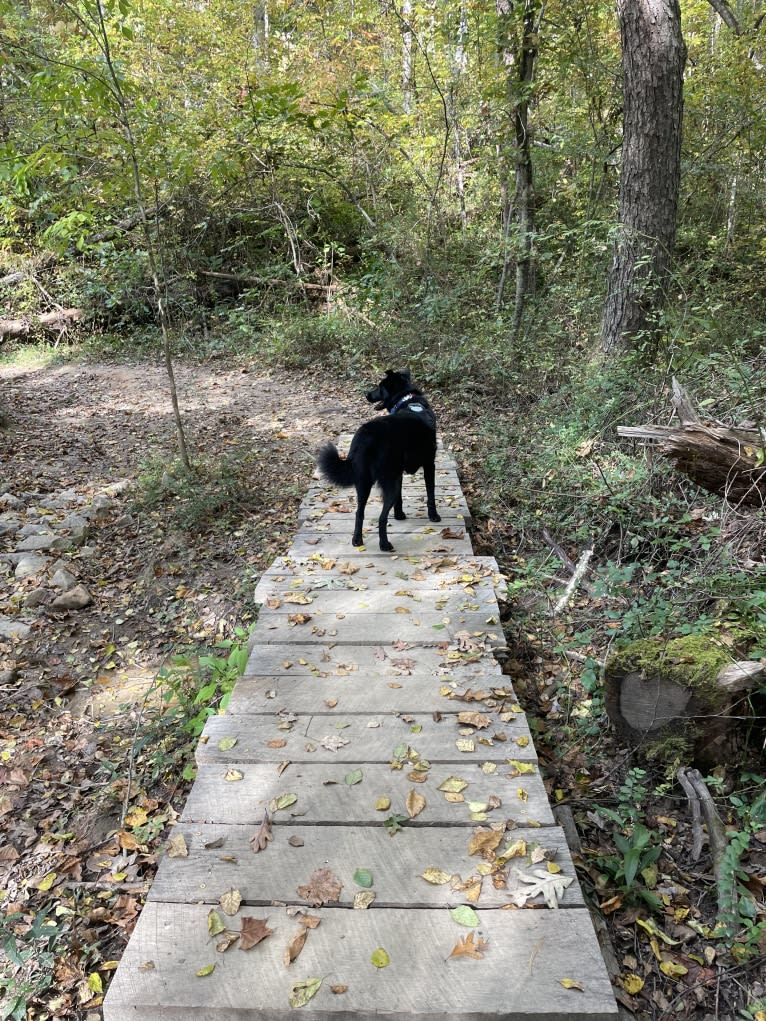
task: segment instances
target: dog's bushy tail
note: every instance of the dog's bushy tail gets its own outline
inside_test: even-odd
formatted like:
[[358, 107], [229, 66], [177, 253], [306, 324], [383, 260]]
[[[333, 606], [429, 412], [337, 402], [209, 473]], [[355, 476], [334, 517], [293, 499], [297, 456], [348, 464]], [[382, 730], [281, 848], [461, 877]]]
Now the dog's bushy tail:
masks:
[[334, 444], [328, 443], [318, 452], [317, 462], [320, 473], [327, 481], [342, 487], [349, 487], [354, 485], [354, 474], [351, 462], [347, 459], [341, 458]]

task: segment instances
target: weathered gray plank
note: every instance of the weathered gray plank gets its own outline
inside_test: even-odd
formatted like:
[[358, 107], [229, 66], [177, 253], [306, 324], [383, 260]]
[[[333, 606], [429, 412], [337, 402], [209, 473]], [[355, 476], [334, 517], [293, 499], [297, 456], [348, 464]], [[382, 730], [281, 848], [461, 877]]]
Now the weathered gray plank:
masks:
[[252, 649], [246, 670], [246, 676], [268, 676], [288, 673], [292, 676], [309, 674], [322, 677], [347, 676], [357, 672], [388, 677], [392, 680], [421, 675], [448, 677], [457, 681], [482, 675], [500, 674], [500, 667], [489, 648], [482, 652], [463, 655], [446, 642], [447, 648], [395, 648], [390, 644], [377, 647], [344, 645], [334, 647], [318, 645], [297, 647], [293, 644], [256, 646]]
[[[205, 764], [200, 767], [182, 815], [183, 822], [243, 824], [260, 823], [268, 803], [286, 793], [296, 793], [297, 801], [287, 809], [274, 813], [274, 823], [332, 824], [376, 826], [391, 813], [407, 817], [406, 798], [413, 789], [426, 798], [426, 808], [405, 827], [418, 827], [431, 825], [472, 826], [470, 803], [488, 802], [493, 795], [501, 800], [502, 808], [493, 813], [520, 825], [539, 824], [550, 827], [554, 822], [539, 772], [514, 777], [514, 768], [499, 766], [494, 773], [484, 773], [479, 762], [434, 764], [422, 784], [410, 781], [408, 769], [393, 770], [386, 764], [361, 765], [363, 776], [359, 783], [349, 785], [345, 779], [355, 768], [354, 763], [292, 763], [279, 775], [276, 764], [232, 763], [228, 766], [221, 764]], [[465, 801], [453, 803], [437, 788], [453, 775], [469, 784], [462, 793]], [[381, 797], [390, 797], [391, 805], [387, 812], [376, 811], [375, 804]], [[229, 769], [243, 773], [242, 780], [227, 781], [225, 777]]]
[[[413, 555], [420, 556], [430, 555], [440, 551], [449, 554], [472, 552], [471, 541], [466, 531], [459, 539], [444, 539], [432, 524], [415, 527], [407, 522], [397, 522], [397, 528], [390, 528], [389, 540], [398, 554], [405, 556]], [[346, 536], [334, 533], [325, 533], [314, 531], [301, 527], [298, 532], [291, 547], [292, 552], [300, 554], [310, 554], [314, 552], [320, 552], [326, 555], [356, 558], [369, 555], [371, 551], [378, 553], [379, 547], [377, 536], [370, 533], [369, 546], [355, 547], [351, 545], [351, 535]]]
[[[419, 514], [406, 509], [407, 519], [402, 521], [390, 516], [388, 526], [389, 537], [393, 543], [393, 535], [405, 534], [419, 528], [434, 530], [440, 533], [444, 528], [453, 533], [464, 532], [470, 529], [465, 518], [452, 514], [440, 513], [441, 519], [439, 524], [429, 523], [426, 512]], [[306, 531], [344, 536], [353, 534], [354, 525], [354, 515], [312, 516], [299, 518], [300, 527], [296, 536]], [[378, 537], [378, 523], [379, 511], [366, 509], [363, 530], [366, 546]]]
[[[359, 888], [352, 877], [360, 866], [371, 870], [376, 910], [385, 907], [418, 908], [451, 906], [466, 902], [465, 889], [457, 889], [449, 882], [438, 886], [423, 880], [424, 869], [436, 868], [458, 878], [455, 887], [472, 879], [482, 885], [476, 906], [479, 910], [507, 905], [511, 893], [524, 887], [514, 870], [545, 869], [545, 863], [533, 865], [532, 851], [541, 850], [562, 869], [559, 875], [573, 878], [575, 873], [563, 831], [557, 827], [519, 828], [506, 832], [496, 852], [500, 854], [517, 841], [525, 844], [525, 853], [511, 859], [505, 870], [506, 887], [496, 888], [491, 876], [481, 877], [476, 867], [487, 863], [479, 856], [469, 854], [469, 844], [475, 832], [488, 829], [501, 808], [488, 814], [488, 821], [476, 824], [475, 830], [424, 826], [416, 831], [403, 829], [392, 838], [382, 826], [355, 827], [274, 825], [266, 849], [256, 854], [249, 843], [258, 827], [222, 825], [178, 824], [172, 834], [183, 836], [188, 852], [187, 857], [164, 857], [150, 889], [149, 900], [182, 903], [196, 902], [217, 904], [222, 893], [231, 888], [238, 889], [245, 904], [266, 906], [276, 901], [297, 904], [306, 903], [296, 892], [317, 867], [329, 868], [343, 884], [339, 904], [350, 907]], [[562, 907], [583, 906], [580, 885], [574, 880], [559, 900]], [[529, 902], [544, 905], [541, 894]], [[297, 847], [289, 841], [303, 842]]]
[[[277, 1021], [296, 1017], [288, 1001], [294, 983], [314, 976], [323, 978], [321, 988], [299, 1016], [314, 1021], [359, 1019], [445, 1021], [613, 1021], [618, 1014], [587, 910], [535, 911], [479, 910], [480, 931], [489, 948], [481, 960], [448, 959], [454, 946], [472, 931], [456, 925], [446, 909], [419, 910], [371, 909], [364, 911], [323, 908], [319, 927], [310, 931], [299, 959], [289, 967], [283, 966], [284, 947], [300, 926], [280, 908], [241, 911], [230, 925], [237, 931], [243, 914], [267, 919], [274, 934], [246, 953], [234, 946], [224, 954], [216, 953], [207, 929], [208, 906], [150, 903], [145, 908], [105, 1000], [105, 1021], [231, 1021]], [[385, 948], [391, 960], [388, 966], [377, 970], [370, 961], [375, 948]], [[584, 991], [565, 989], [559, 981], [565, 977], [579, 982]], [[213, 963], [216, 969], [205, 978], [197, 978], [196, 971]], [[347, 991], [336, 995], [330, 990], [333, 985], [347, 986]]]
[[481, 688], [487, 692], [501, 684], [508, 702], [515, 702], [516, 698], [507, 678], [496, 675], [478, 674], [463, 678], [469, 668], [463, 668], [461, 684], [443, 677], [426, 678], [421, 675], [396, 679], [397, 688], [390, 687], [391, 677], [358, 672], [342, 677], [315, 677], [311, 675], [293, 675], [289, 670], [280, 675], [261, 677], [245, 676], [237, 682], [228, 706], [229, 714], [274, 713], [287, 708], [298, 715], [320, 711], [327, 712], [327, 702], [336, 702], [336, 713], [373, 713], [378, 712], [429, 713], [436, 709], [451, 712], [474, 708], [483, 711], [483, 705], [463, 703], [454, 696], [470, 688], [474, 691]]
[[[307, 519], [322, 520], [337, 518], [343, 520], [352, 520], [357, 506], [353, 491], [341, 498], [323, 499], [324, 494], [320, 491], [316, 491], [304, 498], [299, 507], [298, 516], [299, 522]], [[460, 490], [441, 487], [437, 495], [438, 510], [441, 516], [460, 517], [470, 521], [470, 511]], [[425, 517], [427, 509], [425, 489], [412, 488], [405, 490], [403, 486], [403, 498], [405, 514]], [[379, 513], [383, 502], [377, 490], [373, 490], [367, 504], [371, 517]]]
[[259, 618], [251, 639], [257, 644], [276, 643], [289, 643], [297, 646], [309, 644], [352, 645], [390, 643], [400, 641], [409, 642], [418, 646], [437, 645], [467, 632], [472, 637], [479, 637], [494, 647], [505, 647], [505, 639], [499, 623], [498, 612], [482, 613], [469, 612], [453, 613], [423, 611], [399, 598], [401, 612], [359, 611], [344, 613], [324, 613], [308, 606], [284, 607], [291, 612], [272, 612]]
[[[398, 587], [389, 584], [379, 585], [356, 582], [354, 578], [341, 579], [337, 576], [332, 580], [340, 585], [347, 583], [355, 587], [313, 587], [312, 583], [323, 580], [312, 576], [299, 585], [284, 580], [265, 584], [261, 590], [265, 599], [259, 615], [259, 621], [266, 621], [275, 611], [283, 614], [296, 612], [317, 613], [393, 613], [399, 605], [414, 615], [425, 611], [447, 615], [471, 613], [481, 614], [480, 624], [496, 626], [500, 614], [492, 584], [471, 585], [471, 595], [456, 585], [449, 588], [430, 588], [409, 586], [399, 579]], [[493, 621], [487, 621], [487, 617], [495, 617]]]
[[[491, 719], [491, 725], [480, 730], [459, 725], [457, 715], [444, 713], [437, 723], [431, 715], [416, 715], [403, 718], [387, 713], [371, 715], [343, 714], [322, 707], [325, 713], [305, 716], [284, 715], [235, 716], [229, 713], [208, 718], [196, 753], [197, 763], [218, 762], [308, 762], [387, 763], [394, 757], [394, 749], [402, 745], [411, 745], [423, 758], [436, 762], [470, 763], [483, 761], [502, 762], [508, 758], [536, 761], [536, 757], [525, 715], [506, 711], [504, 720], [483, 711], [481, 716]], [[218, 747], [219, 741], [235, 738], [237, 743], [230, 749], [222, 752]], [[327, 749], [326, 745], [342, 744], [340, 747]], [[268, 747], [275, 742], [279, 742], [279, 747]]]

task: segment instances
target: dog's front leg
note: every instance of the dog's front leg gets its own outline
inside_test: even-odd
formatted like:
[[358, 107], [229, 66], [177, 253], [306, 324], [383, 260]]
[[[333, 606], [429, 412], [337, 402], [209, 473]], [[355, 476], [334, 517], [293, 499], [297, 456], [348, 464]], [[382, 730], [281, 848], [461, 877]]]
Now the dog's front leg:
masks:
[[365, 510], [367, 501], [371, 492], [372, 484], [367, 482], [357, 482], [355, 485], [357, 497], [357, 507], [355, 517], [355, 525], [352, 540], [352, 545], [359, 547], [364, 545], [363, 528]]
[[427, 499], [427, 509], [429, 520], [433, 522], [440, 522], [441, 518], [436, 509], [435, 498], [435, 465], [432, 461], [430, 464], [424, 464], [423, 469]]

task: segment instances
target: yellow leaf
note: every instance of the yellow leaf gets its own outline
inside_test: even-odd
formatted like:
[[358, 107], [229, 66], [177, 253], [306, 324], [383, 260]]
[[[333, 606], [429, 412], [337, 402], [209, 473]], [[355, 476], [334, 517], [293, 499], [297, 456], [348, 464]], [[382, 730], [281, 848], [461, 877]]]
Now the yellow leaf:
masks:
[[233, 782], [242, 780], [244, 778], [244, 774], [240, 770], [236, 769], [230, 769], [225, 772], [224, 779], [226, 781]]
[[530, 742], [529, 736], [521, 736], [517, 738], [516, 737], [515, 742], [519, 747], [524, 748], [528, 746]]
[[667, 976], [674, 979], [677, 979], [682, 977], [688, 973], [688, 969], [683, 965], [670, 961], [662, 961], [660, 964], [660, 970]]
[[527, 802], [529, 797], [528, 792], [522, 788], [517, 788], [517, 794], [518, 798], [523, 802]]
[[374, 806], [376, 811], [386, 811], [390, 808], [391, 804], [391, 799], [388, 797], [382, 797], [377, 799]]
[[581, 983], [569, 978], [564, 978], [559, 980], [560, 984], [567, 989], [573, 989], [585, 992], [584, 987]]
[[40, 881], [33, 885], [40, 891], [46, 891], [50, 890], [57, 877], [57, 872], [50, 872], [40, 880]]
[[633, 973], [629, 973], [623, 978], [621, 983], [626, 992], [630, 995], [634, 995], [641, 991], [645, 983], [641, 977]]
[[145, 809], [135, 806], [127, 814], [125, 818], [125, 823], [130, 826], [133, 827], [143, 826], [147, 821], [148, 815]]
[[452, 876], [445, 871], [435, 867], [429, 867], [422, 874], [422, 878], [434, 885], [443, 885], [451, 881]]

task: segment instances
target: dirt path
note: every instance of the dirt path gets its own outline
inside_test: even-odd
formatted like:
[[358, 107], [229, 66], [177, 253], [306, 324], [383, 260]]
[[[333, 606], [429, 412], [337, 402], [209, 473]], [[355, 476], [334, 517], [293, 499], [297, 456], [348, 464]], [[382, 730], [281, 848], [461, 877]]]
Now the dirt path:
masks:
[[[199, 485], [186, 488], [174, 478], [175, 432], [163, 369], [149, 365], [74, 364], [26, 368], [0, 368], [0, 401], [12, 415], [11, 428], [0, 432], [0, 495], [10, 493], [0, 516], [0, 624], [0, 742], [0, 887], [7, 891], [0, 946], [9, 936], [31, 954], [0, 983], [3, 996], [37, 1008], [34, 1017], [96, 1018], [111, 959], [118, 956], [154, 870], [155, 853], [185, 794], [176, 748], [141, 704], [142, 695], [173, 652], [214, 646], [254, 620], [253, 587], [258, 574], [291, 542], [298, 504], [310, 476], [315, 448], [339, 431], [353, 429], [368, 412], [362, 394], [337, 386], [332, 394], [317, 392], [311, 379], [208, 366], [179, 366], [178, 386], [190, 450], [199, 467]], [[40, 551], [48, 560], [39, 572], [17, 578], [19, 533], [62, 526], [65, 516], [95, 508], [81, 542], [69, 549]], [[81, 609], [59, 610], [52, 575], [63, 568], [93, 601]], [[36, 913], [55, 909], [56, 927], [33, 939], [29, 934]], [[7, 630], [24, 623], [25, 637]]]

